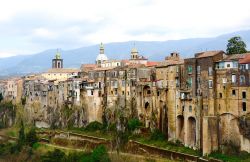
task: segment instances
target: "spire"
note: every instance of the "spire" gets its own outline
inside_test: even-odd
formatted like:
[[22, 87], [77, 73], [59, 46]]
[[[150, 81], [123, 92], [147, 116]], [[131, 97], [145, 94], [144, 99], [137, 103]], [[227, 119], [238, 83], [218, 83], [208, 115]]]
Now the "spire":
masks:
[[104, 46], [102, 42], [101, 41], [100, 48], [100, 54], [104, 54]]
[[55, 58], [57, 59], [61, 59], [61, 55], [59, 51], [59, 49], [57, 49]]
[[131, 53], [138, 53], [138, 50], [136, 49], [135, 42], [133, 44], [133, 48], [131, 49]]

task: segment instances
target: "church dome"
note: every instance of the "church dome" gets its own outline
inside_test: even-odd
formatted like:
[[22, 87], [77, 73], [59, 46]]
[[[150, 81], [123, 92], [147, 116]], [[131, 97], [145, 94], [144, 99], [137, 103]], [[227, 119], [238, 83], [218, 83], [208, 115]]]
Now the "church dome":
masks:
[[102, 61], [107, 61], [108, 59], [106, 55], [104, 53], [104, 46], [102, 42], [100, 45], [100, 52], [96, 58], [96, 62], [99, 64], [104, 62]]
[[131, 53], [138, 53], [138, 50], [136, 48], [132, 48]]
[[97, 58], [96, 56], [96, 61], [104, 61], [108, 60], [107, 56], [104, 54], [98, 54]]

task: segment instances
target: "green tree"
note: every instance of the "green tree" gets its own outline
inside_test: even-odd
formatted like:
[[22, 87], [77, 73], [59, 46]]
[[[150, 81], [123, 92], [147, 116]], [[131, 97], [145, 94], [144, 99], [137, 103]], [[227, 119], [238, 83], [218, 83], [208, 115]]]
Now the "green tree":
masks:
[[133, 131], [141, 126], [142, 126], [142, 124], [139, 120], [138, 118], [131, 118], [133, 119], [129, 119], [128, 122], [128, 129], [131, 131]]
[[36, 143], [37, 141], [38, 143], [38, 138], [36, 134], [36, 131], [34, 127], [33, 126], [27, 134], [26, 137], [26, 143], [30, 146], [34, 146], [32, 145]]
[[233, 37], [228, 40], [227, 48], [226, 52], [227, 50], [227, 54], [238, 54], [245, 53], [247, 52], [246, 48], [246, 44], [245, 43], [242, 39], [242, 38], [238, 36], [234, 36], [236, 37]]
[[0, 95], [0, 103], [3, 99], [3, 96], [1, 92]]
[[109, 162], [111, 161], [108, 155], [107, 149], [106, 149], [104, 145], [100, 145], [94, 149], [91, 156], [92, 157], [92, 161], [95, 162]]
[[24, 125], [22, 120], [21, 123], [21, 124], [19, 132], [19, 136], [17, 144], [17, 148], [19, 152], [20, 151], [25, 143], [25, 138]]

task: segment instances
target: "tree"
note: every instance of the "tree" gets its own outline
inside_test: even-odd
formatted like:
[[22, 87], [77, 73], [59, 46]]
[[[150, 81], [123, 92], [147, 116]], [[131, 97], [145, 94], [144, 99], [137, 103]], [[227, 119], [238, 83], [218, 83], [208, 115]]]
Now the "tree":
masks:
[[21, 124], [19, 132], [18, 142], [17, 143], [17, 147], [18, 151], [20, 151], [25, 143], [25, 138], [24, 125], [22, 120], [21, 119]]
[[38, 138], [36, 134], [36, 131], [34, 127], [32, 127], [26, 136], [26, 141], [29, 146], [33, 146], [34, 143], [38, 142]]
[[3, 99], [3, 96], [1, 92], [0, 95], [0, 103]]
[[241, 38], [242, 37], [236, 36], [228, 40], [227, 49], [228, 50], [226, 50], [228, 54], [238, 54], [245, 53], [247, 52], [246, 48], [246, 44], [245, 43]]

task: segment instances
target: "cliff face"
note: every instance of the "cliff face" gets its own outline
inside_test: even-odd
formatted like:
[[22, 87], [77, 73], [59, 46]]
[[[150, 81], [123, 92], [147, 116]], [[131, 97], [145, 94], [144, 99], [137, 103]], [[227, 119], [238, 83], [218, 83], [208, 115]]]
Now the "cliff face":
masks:
[[14, 124], [16, 112], [15, 114], [15, 106], [11, 104], [13, 103], [8, 102], [4, 103], [0, 103], [0, 128], [4, 128], [12, 126]]

